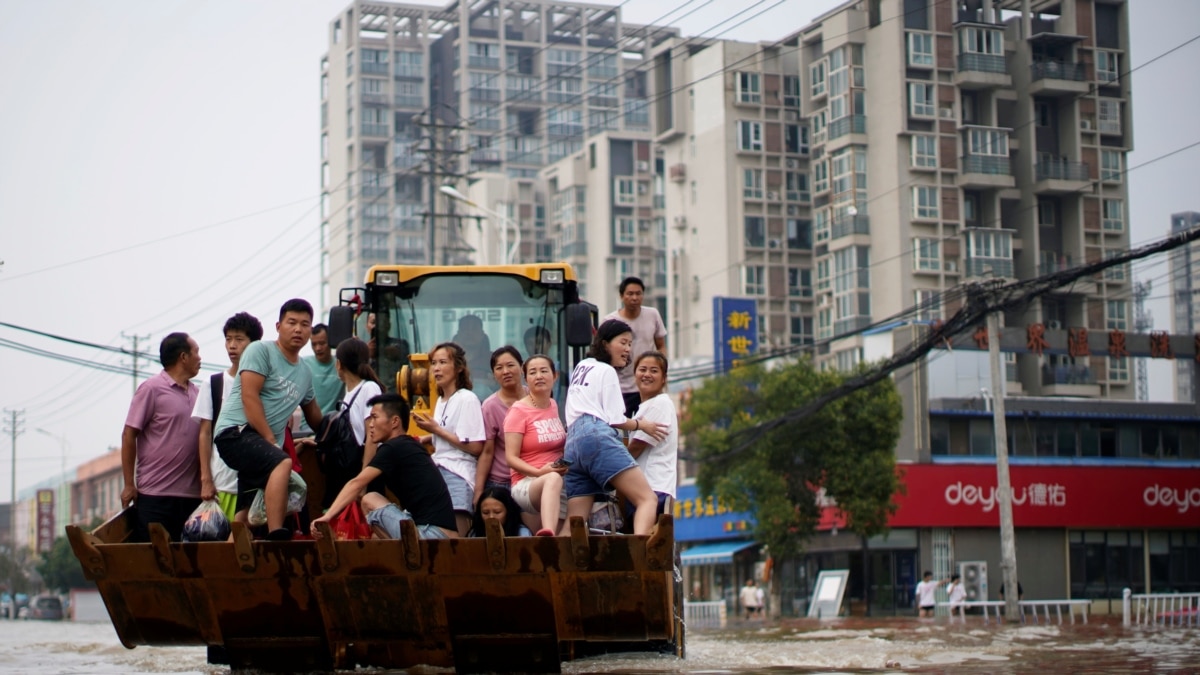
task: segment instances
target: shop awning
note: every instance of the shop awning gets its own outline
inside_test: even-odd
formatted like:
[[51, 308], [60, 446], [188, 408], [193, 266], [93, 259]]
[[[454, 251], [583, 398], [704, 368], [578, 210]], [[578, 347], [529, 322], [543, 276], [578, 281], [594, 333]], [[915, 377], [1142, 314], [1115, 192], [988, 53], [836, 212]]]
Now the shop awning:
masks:
[[730, 564], [734, 554], [755, 545], [755, 541], [743, 540], [734, 540], [715, 543], [698, 545], [688, 549], [681, 554], [681, 561], [684, 566], [721, 564]]

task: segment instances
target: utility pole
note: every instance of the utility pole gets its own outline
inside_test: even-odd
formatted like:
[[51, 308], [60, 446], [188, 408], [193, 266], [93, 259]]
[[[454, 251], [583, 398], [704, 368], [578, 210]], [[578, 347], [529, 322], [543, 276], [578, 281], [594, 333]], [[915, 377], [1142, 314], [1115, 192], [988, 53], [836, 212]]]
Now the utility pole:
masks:
[[1001, 333], [998, 311], [988, 312], [986, 319], [992, 393], [992, 404], [997, 475], [996, 501], [999, 510], [1001, 542], [1001, 561], [1005, 601], [1005, 620], [1009, 622], [1020, 621], [1014, 525], [1012, 511], [1012, 495], [1008, 457], [1007, 435], [1005, 413], [1005, 377], [1000, 353]]
[[9, 585], [10, 605], [10, 619], [15, 620], [17, 612], [16, 599], [17, 559], [16, 551], [17, 529], [16, 467], [16, 437], [24, 432], [24, 410], [5, 409], [6, 417], [4, 430], [10, 434], [12, 455], [11, 465], [10, 532], [10, 544], [9, 549], [11, 561]]
[[[1135, 282], [1132, 291], [1134, 298], [1134, 330], [1138, 333], [1147, 333], [1153, 329], [1153, 317], [1151, 313], [1146, 307], [1146, 300], [1151, 295], [1152, 287], [1152, 280], [1147, 280], [1142, 282]], [[1140, 401], [1149, 401], [1147, 362], [1145, 358], [1138, 358], [1135, 365], [1136, 369], [1136, 399]]]
[[135, 394], [139, 383], [139, 360], [141, 357], [138, 347], [139, 341], [146, 342], [150, 341], [150, 335], [140, 336], [136, 334], [127, 335], [122, 331], [122, 337], [131, 340], [132, 344], [131, 352], [132, 384], [133, 393]]
[[[414, 121], [424, 132], [421, 144], [417, 150], [426, 156], [426, 168], [419, 174], [426, 177], [428, 205], [425, 215], [428, 235], [428, 264], [439, 264], [437, 254], [437, 219], [458, 215], [452, 211], [439, 212], [440, 187], [447, 182], [456, 183], [465, 176], [458, 171], [458, 157], [468, 152], [458, 148], [453, 134], [469, 129], [465, 124], [451, 124], [440, 121], [435, 109], [443, 107], [458, 116], [457, 110], [443, 104], [434, 106], [426, 115], [418, 116]], [[459, 237], [447, 227], [444, 246], [441, 255], [441, 264], [451, 263], [449, 256], [452, 250], [462, 250], [454, 244]]]

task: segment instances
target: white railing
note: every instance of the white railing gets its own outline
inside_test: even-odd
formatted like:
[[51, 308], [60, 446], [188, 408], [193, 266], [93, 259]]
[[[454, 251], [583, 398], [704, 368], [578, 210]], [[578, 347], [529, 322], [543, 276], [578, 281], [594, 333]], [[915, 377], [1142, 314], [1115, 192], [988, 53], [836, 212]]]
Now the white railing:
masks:
[[[1092, 601], [1083, 599], [1058, 599], [1056, 600], [1038, 600], [1022, 601], [1018, 603], [1022, 622], [1026, 622], [1026, 616], [1032, 617], [1033, 623], [1040, 623], [1043, 618], [1048, 624], [1053, 616], [1059, 624], [1063, 623], [1064, 610], [1071, 623], [1076, 623], [1076, 614], [1080, 616], [1084, 624], [1088, 623], [1089, 612]], [[952, 619], [957, 613], [965, 622], [967, 608], [982, 608], [985, 623], [990, 622], [993, 612], [996, 620], [1000, 622], [1006, 602], [1002, 600], [992, 601], [970, 601], [953, 604], [947, 603], [937, 603], [941, 606], [950, 607]]]
[[1200, 625], [1200, 593], [1175, 593], [1133, 594], [1130, 588], [1123, 590], [1123, 625], [1129, 626], [1133, 623], [1140, 625], [1170, 625], [1193, 626]]
[[684, 601], [685, 624], [689, 627], [702, 627], [725, 628], [727, 624], [727, 610], [725, 601], [708, 601], [700, 602]]

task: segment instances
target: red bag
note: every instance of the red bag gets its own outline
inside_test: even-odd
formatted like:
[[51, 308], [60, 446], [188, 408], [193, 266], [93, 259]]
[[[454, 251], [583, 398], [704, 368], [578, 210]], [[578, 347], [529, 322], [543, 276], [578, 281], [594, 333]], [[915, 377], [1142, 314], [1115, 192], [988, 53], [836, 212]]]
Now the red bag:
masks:
[[293, 463], [292, 468], [297, 473], [302, 473], [303, 469], [298, 457], [290, 427], [285, 427], [284, 440], [282, 448], [289, 456]]
[[341, 540], [371, 539], [371, 531], [366, 521], [358, 502], [354, 501], [330, 522], [336, 539]]

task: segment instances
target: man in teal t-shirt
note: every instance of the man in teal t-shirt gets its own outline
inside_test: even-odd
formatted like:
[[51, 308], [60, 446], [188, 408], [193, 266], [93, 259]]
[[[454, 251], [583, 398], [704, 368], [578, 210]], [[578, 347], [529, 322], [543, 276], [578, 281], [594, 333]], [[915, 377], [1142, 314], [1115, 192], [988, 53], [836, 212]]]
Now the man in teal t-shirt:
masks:
[[343, 395], [343, 384], [338, 376], [328, 337], [328, 332], [326, 324], [317, 324], [312, 327], [311, 344], [313, 354], [302, 359], [311, 372], [317, 403], [324, 415], [334, 412]]
[[315, 428], [319, 427], [322, 415], [315, 398], [311, 372], [301, 361], [299, 352], [311, 337], [312, 307], [306, 300], [292, 299], [282, 305], [277, 325], [278, 337], [276, 341], [251, 343], [242, 354], [234, 384], [214, 426], [216, 446], [223, 461], [238, 473], [238, 492], [237, 519], [245, 521], [254, 489], [264, 489], [270, 540], [286, 540], [292, 537], [292, 530], [282, 527], [286, 512], [288, 483], [292, 469], [291, 459], [280, 447], [288, 420], [296, 406], [300, 406], [308, 423]]

